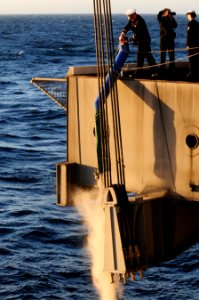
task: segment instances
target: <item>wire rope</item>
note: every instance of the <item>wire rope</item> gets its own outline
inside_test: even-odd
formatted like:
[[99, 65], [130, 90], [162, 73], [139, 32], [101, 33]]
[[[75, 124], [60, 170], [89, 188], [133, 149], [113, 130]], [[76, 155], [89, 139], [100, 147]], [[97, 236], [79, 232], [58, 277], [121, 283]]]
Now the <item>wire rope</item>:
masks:
[[94, 19], [96, 51], [97, 66], [98, 86], [99, 94], [101, 98], [100, 103], [99, 116], [100, 114], [100, 129], [103, 167], [104, 181], [105, 186], [112, 186], [111, 162], [110, 155], [109, 132], [109, 121], [110, 117], [108, 111], [109, 108], [107, 98], [108, 92], [105, 90], [107, 89], [106, 82], [107, 74], [109, 79], [110, 99], [111, 103], [113, 128], [114, 146], [115, 158], [116, 162], [117, 184], [125, 184], [122, 142], [120, 120], [119, 106], [117, 84], [114, 77], [114, 60], [115, 55], [111, 11], [110, 0], [93, 0], [94, 6]]

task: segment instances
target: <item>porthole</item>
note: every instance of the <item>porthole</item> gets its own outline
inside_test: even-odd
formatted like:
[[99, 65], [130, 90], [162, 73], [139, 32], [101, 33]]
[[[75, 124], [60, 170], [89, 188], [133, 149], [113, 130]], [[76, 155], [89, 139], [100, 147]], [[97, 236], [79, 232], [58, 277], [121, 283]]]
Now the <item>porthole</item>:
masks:
[[188, 134], [186, 138], [186, 145], [191, 149], [196, 149], [198, 147], [199, 143], [199, 139], [197, 135], [195, 134]]

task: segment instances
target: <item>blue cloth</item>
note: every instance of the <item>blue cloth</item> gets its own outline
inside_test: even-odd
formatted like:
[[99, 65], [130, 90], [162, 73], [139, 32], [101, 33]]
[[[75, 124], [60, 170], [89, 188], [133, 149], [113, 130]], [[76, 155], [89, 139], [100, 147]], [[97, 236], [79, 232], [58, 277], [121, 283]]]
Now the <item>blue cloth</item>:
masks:
[[[110, 73], [106, 76], [105, 83], [105, 92], [107, 98], [109, 94], [112, 86], [117, 79], [120, 72], [129, 54], [129, 47], [128, 43], [124, 43], [126, 44], [119, 46], [119, 50], [115, 58], [113, 67], [111, 68]], [[99, 96], [96, 98], [95, 103], [95, 109], [98, 110], [100, 109], [100, 105], [103, 98], [104, 88], [104, 86], [103, 86]]]

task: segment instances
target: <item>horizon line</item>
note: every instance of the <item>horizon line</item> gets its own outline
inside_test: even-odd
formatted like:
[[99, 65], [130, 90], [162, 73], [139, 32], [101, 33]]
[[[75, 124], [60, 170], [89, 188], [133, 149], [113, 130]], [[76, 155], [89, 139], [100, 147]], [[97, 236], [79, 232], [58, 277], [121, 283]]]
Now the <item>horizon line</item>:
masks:
[[[30, 12], [25, 13], [27, 12], [21, 13], [15, 13], [11, 12], [13, 13], [0, 13], [0, 16], [13, 15], [93, 15], [93, 13], [87, 13], [83, 12], [77, 13], [68, 12], [68, 13], [59, 12], [55, 13], [54, 12], [50, 13], [52, 12], [47, 13], [43, 12], [39, 13], [37, 12], [33, 13], [35, 12], [29, 13]], [[143, 13], [138, 13], [141, 15], [157, 15], [157, 13], [150, 13], [147, 12]], [[120, 12], [115, 12], [111, 14], [114, 15], [124, 15], [125, 17], [125, 14]], [[176, 13], [176, 15], [183, 15], [187, 16], [186, 15], [185, 13]]]

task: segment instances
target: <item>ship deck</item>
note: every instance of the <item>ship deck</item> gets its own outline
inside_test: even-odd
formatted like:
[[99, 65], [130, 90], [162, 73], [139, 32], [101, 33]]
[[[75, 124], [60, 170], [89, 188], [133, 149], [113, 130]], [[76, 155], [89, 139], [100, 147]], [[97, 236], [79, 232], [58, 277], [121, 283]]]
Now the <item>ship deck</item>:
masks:
[[[122, 80], [129, 79], [127, 80], [132, 79], [132, 80], [136, 79], [159, 80], [173, 81], [194, 82], [199, 82], [199, 78], [192, 78], [189, 74], [189, 63], [187, 62], [176, 62], [176, 66], [174, 70], [170, 70], [168, 66], [164, 69], [163, 70], [159, 67], [157, 67], [157, 72], [154, 72], [153, 68], [151, 68], [147, 65], [145, 65], [142, 71], [143, 72], [137, 72], [136, 64], [124, 64], [124, 66], [119, 76], [119, 78], [124, 79]], [[96, 76], [97, 72], [96, 66], [73, 66], [75, 67], [70, 67], [68, 71], [67, 76], [76, 76], [74, 75], [82, 76], [86, 75], [87, 76]]]

